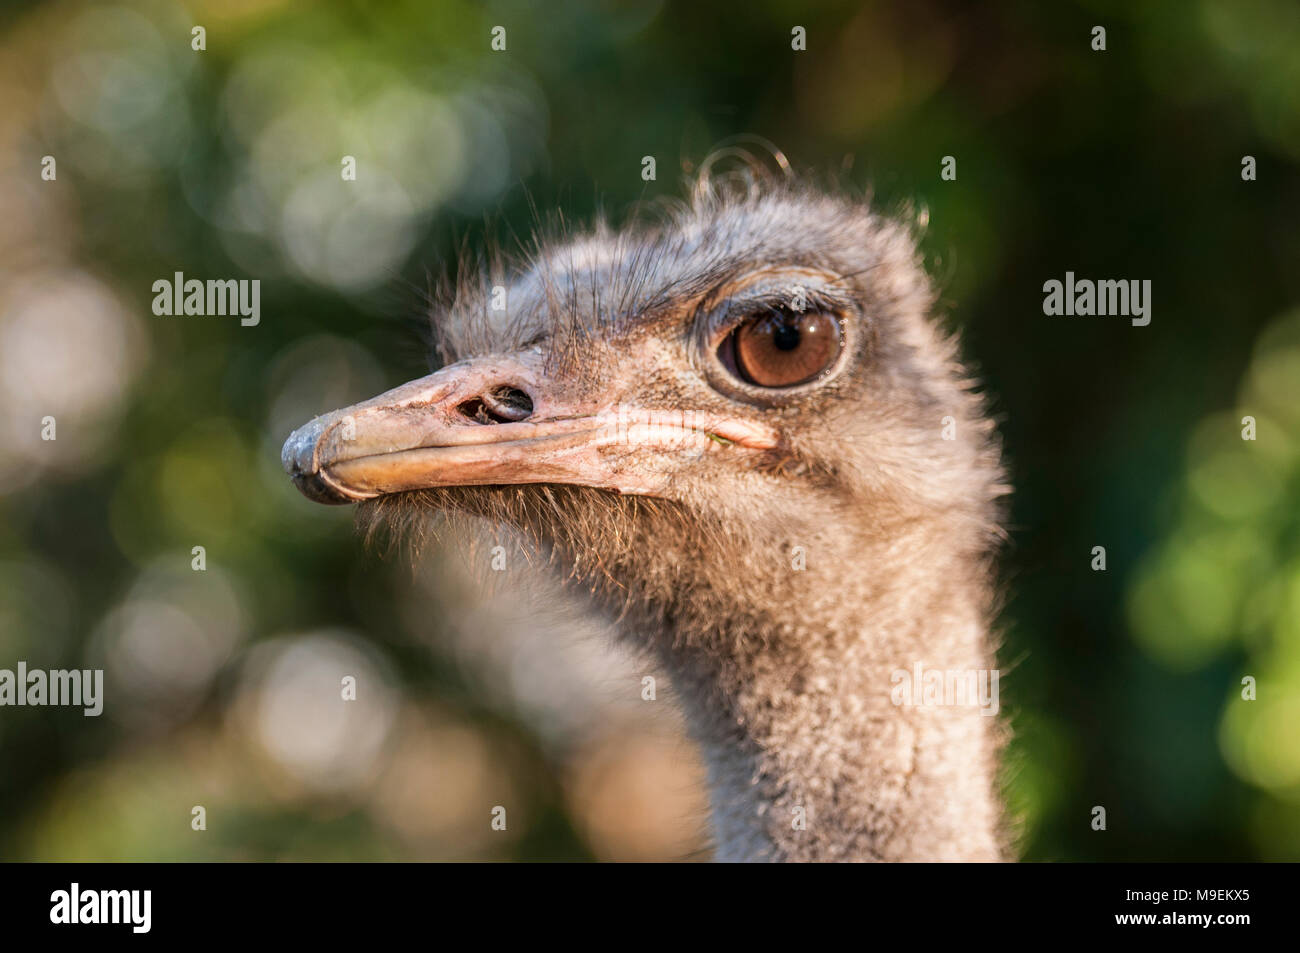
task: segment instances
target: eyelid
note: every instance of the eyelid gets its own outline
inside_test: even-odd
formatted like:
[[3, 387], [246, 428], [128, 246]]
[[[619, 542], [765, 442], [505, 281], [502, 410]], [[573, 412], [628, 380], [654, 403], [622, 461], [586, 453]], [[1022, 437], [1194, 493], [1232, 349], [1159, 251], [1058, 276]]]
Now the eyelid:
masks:
[[792, 306], [789, 284], [756, 289], [748, 289], [740, 295], [729, 297], [718, 303], [708, 315], [707, 336], [710, 341], [717, 341], [733, 330], [744, 320], [762, 311], [796, 313], [822, 312], [830, 314], [842, 323], [848, 312], [848, 304], [829, 289], [821, 287], [805, 287], [805, 306], [801, 312], [796, 312]]

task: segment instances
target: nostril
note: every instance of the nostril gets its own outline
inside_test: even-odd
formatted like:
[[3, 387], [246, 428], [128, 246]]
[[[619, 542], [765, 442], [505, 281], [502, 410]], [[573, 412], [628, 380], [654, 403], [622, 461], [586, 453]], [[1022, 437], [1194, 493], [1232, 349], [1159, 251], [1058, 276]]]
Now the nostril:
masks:
[[493, 388], [486, 392], [459, 405], [458, 409], [461, 414], [482, 424], [504, 423], [524, 420], [533, 413], [533, 403], [531, 397], [523, 391], [514, 387], [504, 385]]

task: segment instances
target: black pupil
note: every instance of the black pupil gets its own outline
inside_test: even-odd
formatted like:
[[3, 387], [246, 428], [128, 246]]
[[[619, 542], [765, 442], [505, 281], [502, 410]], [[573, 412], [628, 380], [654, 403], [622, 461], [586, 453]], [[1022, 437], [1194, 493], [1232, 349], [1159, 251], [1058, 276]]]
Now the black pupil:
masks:
[[777, 348], [783, 351], [789, 351], [798, 347], [801, 337], [800, 331], [794, 324], [782, 323], [775, 328], [773, 335], [773, 342]]

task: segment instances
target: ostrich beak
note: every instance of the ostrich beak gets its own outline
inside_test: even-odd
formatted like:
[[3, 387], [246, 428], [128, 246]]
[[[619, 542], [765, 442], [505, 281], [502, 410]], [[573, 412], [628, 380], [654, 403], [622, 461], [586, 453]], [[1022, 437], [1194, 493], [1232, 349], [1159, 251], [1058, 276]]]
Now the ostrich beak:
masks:
[[444, 486], [544, 483], [580, 484], [626, 494], [658, 495], [667, 483], [670, 469], [630, 466], [629, 453], [649, 447], [696, 454], [732, 448], [764, 450], [776, 447], [776, 433], [755, 421], [676, 409], [644, 409], [570, 396], [546, 378], [539, 355], [521, 354], [463, 361], [363, 402], [317, 418], [292, 433], [281, 451], [284, 467], [304, 496], [321, 503], [349, 503], [398, 492]]

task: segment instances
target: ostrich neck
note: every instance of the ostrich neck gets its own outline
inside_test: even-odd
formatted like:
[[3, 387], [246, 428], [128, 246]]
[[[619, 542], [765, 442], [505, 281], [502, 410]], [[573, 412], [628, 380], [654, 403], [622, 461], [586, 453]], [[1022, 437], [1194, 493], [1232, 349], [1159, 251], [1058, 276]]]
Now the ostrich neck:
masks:
[[987, 583], [972, 553], [955, 551], [951, 538], [936, 530], [889, 543], [853, 543], [835, 558], [759, 582], [768, 599], [719, 594], [700, 612], [670, 618], [656, 642], [708, 764], [718, 860], [998, 860], [1001, 852], [995, 789], [997, 703], [923, 694], [927, 673], [956, 673], [996, 692], [986, 631]]

